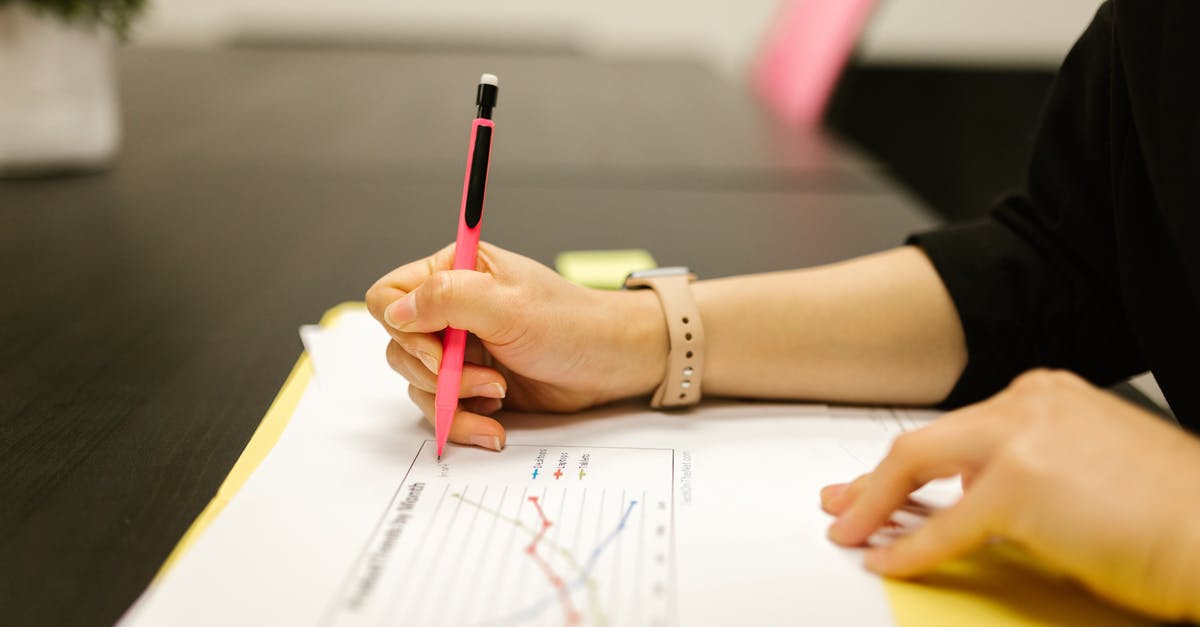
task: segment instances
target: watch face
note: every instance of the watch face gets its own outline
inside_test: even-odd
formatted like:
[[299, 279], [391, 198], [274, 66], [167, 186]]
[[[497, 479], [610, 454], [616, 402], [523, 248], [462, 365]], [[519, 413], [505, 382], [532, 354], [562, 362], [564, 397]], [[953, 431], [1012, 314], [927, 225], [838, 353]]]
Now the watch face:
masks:
[[629, 275], [629, 278], [653, 278], [675, 276], [686, 276], [690, 274], [688, 267], [678, 266], [673, 266], [671, 267], [663, 267], [634, 272]]

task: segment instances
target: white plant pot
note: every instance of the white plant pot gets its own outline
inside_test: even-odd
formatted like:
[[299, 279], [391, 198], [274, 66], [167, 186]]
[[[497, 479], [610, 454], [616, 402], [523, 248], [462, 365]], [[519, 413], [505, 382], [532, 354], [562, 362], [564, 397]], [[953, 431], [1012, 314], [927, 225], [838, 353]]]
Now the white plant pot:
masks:
[[66, 22], [52, 15], [35, 12], [19, 1], [0, 7], [0, 176], [28, 176], [101, 169], [114, 159], [120, 140], [120, 120], [117, 99], [113, 56], [114, 38], [108, 29], [98, 24]]

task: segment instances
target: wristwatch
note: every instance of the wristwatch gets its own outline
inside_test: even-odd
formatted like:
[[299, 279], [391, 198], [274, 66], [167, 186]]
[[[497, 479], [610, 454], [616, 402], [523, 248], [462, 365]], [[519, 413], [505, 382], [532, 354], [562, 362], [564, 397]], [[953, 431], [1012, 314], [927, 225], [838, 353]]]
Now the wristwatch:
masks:
[[626, 289], [650, 288], [654, 291], [662, 306], [668, 332], [669, 346], [666, 371], [662, 381], [653, 394], [650, 404], [652, 408], [669, 408], [696, 405], [701, 400], [701, 383], [703, 372], [705, 340], [700, 314], [689, 285], [697, 278], [685, 267], [666, 267], [631, 273], [626, 279], [624, 285]]

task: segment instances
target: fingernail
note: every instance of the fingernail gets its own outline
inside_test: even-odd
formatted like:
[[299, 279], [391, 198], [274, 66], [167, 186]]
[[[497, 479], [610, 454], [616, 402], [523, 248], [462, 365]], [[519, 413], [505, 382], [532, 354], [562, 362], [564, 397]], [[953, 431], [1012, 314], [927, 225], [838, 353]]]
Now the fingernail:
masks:
[[415, 297], [410, 293], [390, 305], [385, 311], [385, 320], [390, 326], [398, 328], [417, 318], [417, 311], [415, 301]]
[[823, 488], [820, 494], [822, 505], [828, 505], [834, 500], [845, 492], [849, 484], [831, 484]]
[[472, 445], [496, 451], [501, 451], [501, 446], [500, 439], [498, 436], [478, 434], [469, 437], [468, 440]]
[[416, 355], [420, 361], [424, 364], [426, 368], [436, 375], [439, 370], [439, 364], [438, 360], [428, 353], [423, 351], [418, 351]]
[[478, 396], [501, 399], [505, 398], [506, 392], [503, 386], [495, 382], [476, 385], [471, 391], [471, 396]]
[[868, 570], [878, 573], [882, 573], [886, 566], [890, 551], [887, 547], [881, 547], [867, 550], [864, 560], [864, 565]]

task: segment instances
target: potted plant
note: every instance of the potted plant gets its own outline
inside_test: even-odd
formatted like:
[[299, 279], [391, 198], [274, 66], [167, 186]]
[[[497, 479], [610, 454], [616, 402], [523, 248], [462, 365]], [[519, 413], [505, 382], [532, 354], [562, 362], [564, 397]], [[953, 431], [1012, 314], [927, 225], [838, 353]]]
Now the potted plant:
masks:
[[146, 0], [0, 0], [0, 176], [29, 176], [101, 169], [111, 162], [121, 141], [113, 56], [114, 43], [125, 36], [131, 21], [143, 7]]

